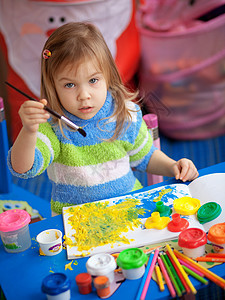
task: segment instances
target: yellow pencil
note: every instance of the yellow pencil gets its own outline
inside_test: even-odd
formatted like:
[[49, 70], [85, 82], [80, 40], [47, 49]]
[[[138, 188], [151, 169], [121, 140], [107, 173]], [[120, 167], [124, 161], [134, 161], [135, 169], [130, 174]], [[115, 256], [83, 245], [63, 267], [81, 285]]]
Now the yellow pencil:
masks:
[[162, 275], [160, 269], [158, 265], [157, 266], [156, 264], [155, 269], [157, 280], [159, 287], [160, 291], [164, 291], [165, 287], [164, 286]]
[[174, 251], [174, 252], [177, 257], [180, 258], [185, 261], [189, 263], [193, 266], [198, 270], [204, 274], [205, 276], [206, 277], [224, 289], [225, 289], [225, 280], [221, 277], [212, 272], [206, 268], [202, 266], [190, 258], [176, 250], [175, 248]]
[[173, 252], [171, 248], [167, 243], [166, 246], [166, 247], [171, 256], [181, 273], [191, 290], [193, 294], [196, 294], [197, 292], [190, 280], [187, 274], [182, 267], [179, 262], [177, 258]]

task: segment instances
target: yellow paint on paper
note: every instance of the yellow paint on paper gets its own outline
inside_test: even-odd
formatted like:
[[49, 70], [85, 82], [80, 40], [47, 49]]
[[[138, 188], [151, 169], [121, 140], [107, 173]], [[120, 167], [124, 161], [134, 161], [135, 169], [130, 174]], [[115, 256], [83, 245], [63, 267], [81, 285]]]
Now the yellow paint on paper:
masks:
[[143, 208], [137, 208], [136, 206], [140, 204], [140, 200], [130, 198], [125, 200], [122, 202], [112, 206], [108, 206], [109, 201], [88, 203], [81, 206], [74, 206], [69, 208], [64, 212], [69, 214], [68, 223], [76, 233], [72, 235], [75, 239], [75, 243], [67, 235], [65, 238], [65, 243], [69, 246], [76, 246], [80, 252], [96, 247], [108, 244], [122, 243], [129, 244], [131, 241], [122, 234], [130, 230], [134, 230], [134, 227], [138, 227], [141, 223], [137, 216], [144, 215], [145, 211]]

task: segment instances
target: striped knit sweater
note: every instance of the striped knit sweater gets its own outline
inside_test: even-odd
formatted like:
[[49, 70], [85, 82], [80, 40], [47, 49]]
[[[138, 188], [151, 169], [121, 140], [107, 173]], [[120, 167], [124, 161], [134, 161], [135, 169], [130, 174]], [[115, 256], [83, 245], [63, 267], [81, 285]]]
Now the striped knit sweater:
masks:
[[142, 118], [142, 114], [139, 107], [131, 101], [129, 105], [131, 109], [136, 110], [132, 114], [132, 122], [130, 126], [125, 129], [123, 133], [117, 140], [111, 142], [105, 141], [112, 136], [115, 129], [115, 119], [105, 120], [102, 119], [113, 114], [114, 106], [114, 101], [108, 92], [107, 98], [103, 106], [95, 116], [89, 120], [82, 120], [64, 110], [66, 116], [79, 126], [85, 129], [88, 136], [84, 137], [77, 132], [73, 132], [67, 128], [63, 128], [64, 136], [61, 132], [58, 125], [53, 124], [51, 117], [46, 123], [39, 125], [38, 137], [35, 152], [35, 157], [33, 167], [27, 172], [23, 174], [16, 173], [12, 168], [10, 158], [10, 150], [8, 157], [8, 165], [13, 175], [23, 178], [29, 178], [40, 174], [47, 169], [48, 176], [52, 184], [52, 196], [51, 205], [52, 211], [59, 214], [62, 213], [62, 207], [76, 204], [80, 204], [113, 197], [121, 195], [142, 187], [140, 183], [135, 177], [132, 170], [133, 167], [138, 170], [145, 171], [152, 153], [156, 149], [153, 145], [152, 139]]

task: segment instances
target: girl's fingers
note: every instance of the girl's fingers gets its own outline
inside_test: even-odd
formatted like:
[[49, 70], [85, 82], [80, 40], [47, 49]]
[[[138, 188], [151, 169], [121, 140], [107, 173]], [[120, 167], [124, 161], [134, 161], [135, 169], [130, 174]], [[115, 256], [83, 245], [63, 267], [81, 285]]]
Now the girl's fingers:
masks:
[[195, 166], [191, 160], [187, 159], [182, 159], [178, 161], [175, 168], [175, 178], [178, 179], [179, 179], [185, 182], [185, 181], [189, 180], [189, 181], [194, 179], [198, 177], [198, 172]]
[[51, 116], [49, 114], [45, 112], [46, 113], [41, 114], [35, 113], [29, 115], [28, 119], [32, 120], [35, 119], [45, 119], [45, 120], [49, 118]]

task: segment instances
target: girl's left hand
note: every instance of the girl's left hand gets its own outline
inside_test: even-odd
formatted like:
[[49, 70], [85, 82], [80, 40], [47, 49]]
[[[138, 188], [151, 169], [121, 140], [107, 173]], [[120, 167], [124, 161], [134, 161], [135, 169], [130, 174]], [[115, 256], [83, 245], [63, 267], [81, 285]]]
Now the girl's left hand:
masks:
[[199, 174], [194, 164], [191, 160], [184, 158], [176, 162], [173, 167], [174, 173], [174, 175], [177, 180], [179, 179], [183, 181], [184, 182], [193, 180], [198, 177]]

